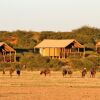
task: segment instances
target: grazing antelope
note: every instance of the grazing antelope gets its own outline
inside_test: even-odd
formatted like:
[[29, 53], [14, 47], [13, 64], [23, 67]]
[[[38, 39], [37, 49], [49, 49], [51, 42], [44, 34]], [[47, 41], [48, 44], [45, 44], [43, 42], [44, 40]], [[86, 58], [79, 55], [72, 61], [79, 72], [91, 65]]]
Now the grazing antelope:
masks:
[[82, 71], [82, 78], [84, 78], [86, 76], [87, 72], [86, 68], [85, 67]]
[[95, 78], [96, 70], [97, 69], [93, 67], [92, 69], [91, 67], [90, 73], [90, 77]]
[[44, 74], [46, 76], [48, 73], [50, 76], [51, 72], [50, 69], [45, 69], [40, 71], [40, 75]]
[[70, 75], [70, 78], [73, 72], [69, 69], [64, 68], [62, 71], [62, 73], [63, 77], [67, 75], [67, 74]]
[[15, 69], [14, 68], [10, 68], [9, 71], [10, 77], [12, 77], [13, 72], [14, 74]]
[[21, 72], [20, 70], [21, 69], [17, 69], [16, 72], [16, 73], [19, 77]]
[[3, 68], [2, 70], [3, 74], [6, 74], [6, 71], [9, 71], [9, 75], [12, 77], [13, 72], [14, 74], [15, 69], [11, 67], [7, 68]]
[[5, 74], [5, 69], [3, 67], [2, 71], [3, 73], [1, 74]]

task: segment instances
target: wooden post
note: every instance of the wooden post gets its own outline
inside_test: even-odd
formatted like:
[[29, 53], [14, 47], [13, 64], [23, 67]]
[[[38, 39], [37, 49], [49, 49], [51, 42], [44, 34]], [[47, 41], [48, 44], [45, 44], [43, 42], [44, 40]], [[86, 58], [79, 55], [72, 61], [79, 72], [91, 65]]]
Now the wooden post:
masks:
[[1, 53], [3, 58], [2, 57], [2, 62], [4, 62], [4, 51], [3, 48]]
[[79, 47], [78, 49], [78, 53], [80, 57], [81, 56]]
[[59, 54], [59, 58], [60, 60], [61, 48], [58, 49], [60, 49], [59, 52], [60, 50]]
[[62, 50], [61, 57], [64, 58], [64, 52], [63, 54], [64, 50], [62, 47]]
[[66, 49], [67, 52], [66, 53], [67, 58], [68, 56], [69, 49]]
[[71, 55], [71, 47], [69, 50], [69, 55]]
[[61, 54], [60, 58], [63, 58], [63, 48], [61, 48]]
[[70, 49], [70, 54], [71, 52], [71, 47]]
[[3, 60], [5, 63], [5, 51], [3, 51]]
[[35, 48], [33, 49], [34, 51], [33, 52], [35, 53]]
[[15, 63], [16, 61], [16, 52], [15, 50], [14, 61]]
[[77, 54], [77, 53], [76, 51], [74, 47], [73, 50], [74, 48], [73, 53], [75, 57]]
[[78, 49], [78, 54], [79, 52], [79, 47]]
[[4, 62], [6, 62], [6, 51], [4, 51]]
[[54, 49], [54, 59], [55, 57], [55, 47]]
[[66, 58], [66, 54], [65, 49], [64, 47], [64, 58]]
[[11, 61], [11, 50], [10, 52], [10, 63]]
[[61, 51], [60, 58], [63, 58], [63, 48], [61, 48]]
[[64, 58], [64, 48], [62, 48], [62, 58]]

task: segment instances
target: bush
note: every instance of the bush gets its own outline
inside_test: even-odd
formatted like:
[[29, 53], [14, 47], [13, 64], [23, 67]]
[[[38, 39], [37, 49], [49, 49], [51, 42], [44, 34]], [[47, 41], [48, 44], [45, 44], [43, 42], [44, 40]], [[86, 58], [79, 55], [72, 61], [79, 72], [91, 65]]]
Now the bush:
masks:
[[71, 59], [71, 62], [74, 69], [79, 69], [80, 70], [84, 68], [84, 67], [88, 69], [86, 70], [90, 70], [90, 68], [94, 66], [94, 63], [86, 58], [82, 58], [80, 59]]
[[88, 57], [87, 59], [93, 62], [94, 66], [100, 66], [100, 57]]
[[20, 60], [21, 64], [26, 65], [26, 68], [29, 70], [39, 70], [45, 68], [51, 68], [53, 70], [59, 70], [62, 65], [63, 67], [64, 63], [58, 59], [51, 59], [48, 57], [44, 57], [39, 54], [28, 53], [24, 53], [24, 54], [21, 58], [21, 62]]
[[62, 69], [60, 68], [66, 64], [58, 59], [51, 59], [49, 63], [50, 68], [53, 68], [51, 69], [56, 71]]
[[0, 63], [0, 70], [2, 70], [6, 68], [11, 68], [11, 67], [15, 69], [18, 68], [17, 65], [21, 66], [19, 65], [21, 64], [16, 62], [16, 63], [5, 62], [1, 62], [3, 63]]

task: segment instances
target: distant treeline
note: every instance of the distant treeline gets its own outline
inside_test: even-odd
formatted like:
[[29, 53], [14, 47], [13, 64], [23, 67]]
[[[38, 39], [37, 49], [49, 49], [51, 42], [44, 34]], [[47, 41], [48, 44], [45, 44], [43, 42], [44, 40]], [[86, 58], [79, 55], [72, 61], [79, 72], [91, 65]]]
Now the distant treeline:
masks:
[[44, 39], [68, 39], [72, 38], [77, 40], [78, 41], [82, 44], [84, 44], [87, 48], [94, 49], [94, 47], [96, 43], [96, 42], [100, 40], [100, 29], [94, 27], [84, 26], [78, 29], [73, 30], [70, 32], [61, 32], [45, 31], [40, 32], [28, 31], [23, 31], [19, 30], [11, 32], [5, 31], [0, 31], [0, 41], [3, 41], [7, 43], [11, 46], [18, 49], [20, 48], [21, 49], [32, 49], [33, 47]]
[[[94, 52], [96, 42], [100, 40], [100, 29], [99, 29], [92, 27], [85, 26], [78, 29], [73, 30], [70, 32], [61, 32], [45, 31], [41, 32], [27, 31], [23, 31], [19, 30], [11, 32], [5, 31], [0, 31], [0, 41], [6, 42], [9, 45], [16, 49], [17, 53], [17, 60], [21, 65], [21, 66], [25, 65], [27, 70], [40, 70], [40, 69], [48, 67], [52, 69], [53, 70], [60, 70], [62, 66], [64, 66], [68, 64], [72, 66], [73, 69], [81, 69], [85, 67], [89, 70], [91, 67], [96, 66], [100, 66], [100, 56]], [[65, 61], [58, 59], [51, 59], [47, 57], [43, 57], [39, 54], [35, 52], [36, 53], [33, 53], [33, 49], [35, 45], [42, 41], [44, 39], [68, 39], [72, 38], [75, 39], [86, 46], [88, 50], [92, 50], [85, 53], [88, 55], [84, 60], [84, 58], [80, 58], [74, 55], [75, 56], [71, 56], [64, 60]], [[15, 67], [16, 64], [8, 63], [0, 63], [0, 70], [2, 70], [2, 68], [11, 66], [14, 67]]]

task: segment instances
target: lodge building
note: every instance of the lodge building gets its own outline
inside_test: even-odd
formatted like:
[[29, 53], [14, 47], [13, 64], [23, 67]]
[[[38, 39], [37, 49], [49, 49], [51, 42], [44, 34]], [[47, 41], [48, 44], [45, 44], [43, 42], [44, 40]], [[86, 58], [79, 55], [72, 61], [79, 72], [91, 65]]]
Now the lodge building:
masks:
[[85, 47], [77, 41], [75, 39], [71, 39], [59, 40], [45, 39], [44, 40], [34, 47], [34, 48], [38, 48], [41, 55], [43, 56], [47, 56], [53, 58], [66, 58], [70, 55], [77, 55], [84, 56], [85, 54]]

